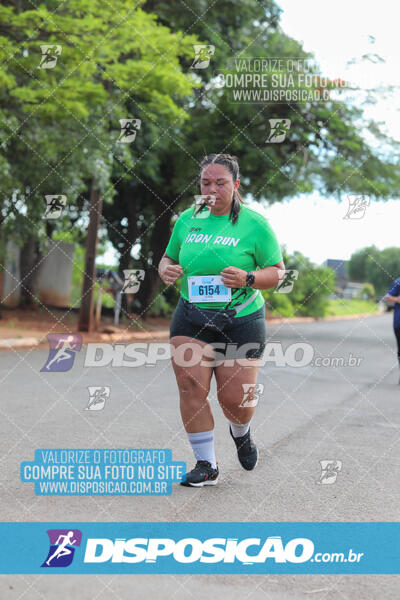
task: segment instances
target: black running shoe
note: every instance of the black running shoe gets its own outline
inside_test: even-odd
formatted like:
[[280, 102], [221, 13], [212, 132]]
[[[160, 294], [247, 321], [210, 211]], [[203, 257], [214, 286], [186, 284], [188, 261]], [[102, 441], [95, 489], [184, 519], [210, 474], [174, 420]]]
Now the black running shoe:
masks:
[[192, 486], [197, 487], [201, 487], [205, 485], [216, 485], [218, 481], [219, 470], [217, 465], [215, 469], [212, 467], [210, 462], [203, 460], [198, 460], [193, 470], [186, 474], [185, 480], [181, 481], [181, 485], [189, 487]]
[[230, 426], [230, 433], [236, 445], [237, 449], [238, 458], [241, 465], [245, 470], [253, 470], [257, 464], [258, 460], [258, 451], [257, 447], [252, 439], [251, 440], [250, 429], [244, 436], [238, 437], [234, 437]]

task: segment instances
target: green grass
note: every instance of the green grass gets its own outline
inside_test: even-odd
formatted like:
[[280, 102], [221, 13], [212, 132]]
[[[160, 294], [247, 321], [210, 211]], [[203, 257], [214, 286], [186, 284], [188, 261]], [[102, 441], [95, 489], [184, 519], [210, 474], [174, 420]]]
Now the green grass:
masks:
[[326, 311], [326, 316], [339, 316], [356, 314], [367, 313], [374, 313], [379, 311], [378, 304], [372, 301], [356, 299], [333, 299], [328, 301], [328, 305]]

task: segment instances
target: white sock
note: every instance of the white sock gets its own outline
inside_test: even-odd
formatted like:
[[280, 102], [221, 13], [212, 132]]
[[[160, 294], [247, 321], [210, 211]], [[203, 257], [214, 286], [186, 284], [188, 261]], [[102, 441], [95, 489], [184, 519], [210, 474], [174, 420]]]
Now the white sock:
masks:
[[230, 421], [230, 425], [231, 427], [232, 433], [235, 438], [244, 436], [248, 431], [250, 427], [250, 422], [243, 424], [234, 423]]
[[216, 468], [216, 460], [214, 448], [214, 430], [207, 431], [194, 433], [187, 433], [188, 438], [195, 456], [196, 460], [205, 460], [211, 463], [212, 468]]

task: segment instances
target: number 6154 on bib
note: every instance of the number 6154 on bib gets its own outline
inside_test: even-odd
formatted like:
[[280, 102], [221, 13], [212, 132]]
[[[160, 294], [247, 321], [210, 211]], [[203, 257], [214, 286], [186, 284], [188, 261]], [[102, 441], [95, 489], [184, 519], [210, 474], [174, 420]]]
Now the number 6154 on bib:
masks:
[[231, 299], [231, 289], [222, 284], [222, 276], [212, 275], [214, 276], [196, 276], [188, 277], [188, 284], [189, 298], [190, 302], [198, 303], [205, 302], [229, 302]]

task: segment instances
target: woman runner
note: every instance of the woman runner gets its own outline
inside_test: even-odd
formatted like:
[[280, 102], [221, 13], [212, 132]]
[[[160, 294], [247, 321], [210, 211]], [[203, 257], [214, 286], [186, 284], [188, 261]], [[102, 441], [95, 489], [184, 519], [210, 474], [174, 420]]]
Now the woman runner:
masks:
[[[264, 216], [244, 205], [238, 189], [240, 183], [237, 157], [225, 154], [210, 154], [203, 159], [200, 166], [200, 190], [205, 200], [196, 208], [192, 206], [183, 212], [176, 221], [171, 237], [158, 268], [160, 276], [166, 285], [172, 285], [182, 275], [181, 296], [171, 321], [170, 336], [172, 362], [179, 390], [181, 417], [197, 462], [181, 484], [187, 486], [216, 485], [219, 473], [214, 450], [214, 420], [207, 397], [213, 372], [216, 378], [218, 401], [229, 423], [230, 435], [234, 440], [240, 465], [249, 472], [257, 465], [258, 451], [250, 433], [250, 423], [254, 413], [256, 402], [252, 402], [260, 361], [266, 344], [265, 303], [260, 290], [275, 287], [284, 278], [285, 269], [280, 248], [273, 231]], [[244, 385], [250, 392], [245, 403], [243, 396]], [[189, 361], [184, 353], [187, 349], [191, 355]]]

